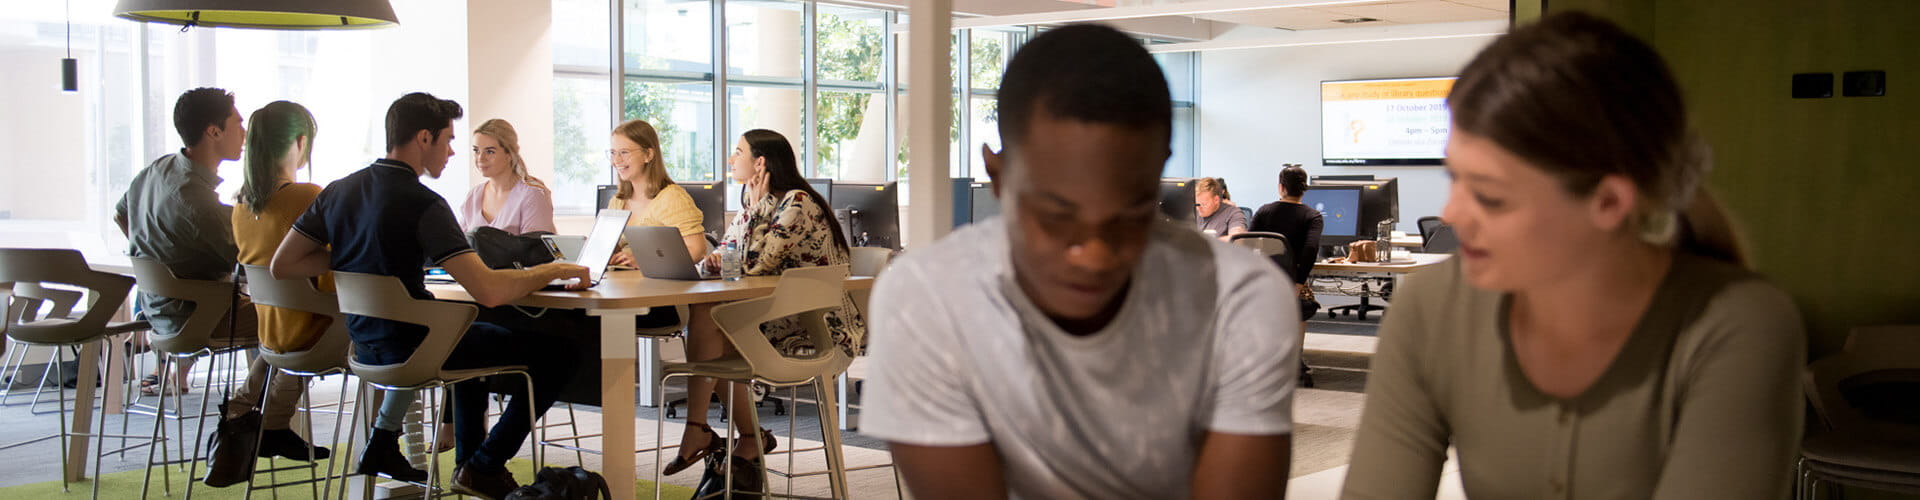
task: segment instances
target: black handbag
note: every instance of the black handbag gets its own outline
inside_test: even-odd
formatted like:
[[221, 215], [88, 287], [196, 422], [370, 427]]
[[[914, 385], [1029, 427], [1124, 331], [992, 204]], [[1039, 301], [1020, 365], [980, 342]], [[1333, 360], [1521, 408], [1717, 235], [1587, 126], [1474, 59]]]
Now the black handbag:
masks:
[[[203, 479], [204, 484], [214, 487], [223, 487], [245, 482], [254, 474], [263, 417], [258, 408], [249, 408], [245, 414], [234, 418], [226, 418], [231, 395], [223, 387], [222, 402], [218, 404], [218, 412], [222, 417], [208, 443], [207, 474]], [[228, 319], [228, 341], [233, 342], [236, 337], [234, 321]], [[236, 272], [234, 303], [237, 307], [238, 290], [244, 276]]]
[[599, 474], [575, 466], [564, 469], [552, 467], [544, 468], [535, 474], [536, 479], [534, 483], [515, 489], [506, 496], [506, 500], [594, 500], [612, 497], [609, 486], [603, 477]]
[[467, 237], [471, 245], [485, 264], [491, 269], [508, 269], [530, 267], [555, 261], [555, 253], [540, 236], [553, 233], [538, 231], [515, 235], [493, 227], [481, 226], [467, 233]]
[[[263, 417], [259, 409], [249, 409], [247, 413], [237, 418], [223, 418], [209, 439], [207, 463], [208, 471], [202, 482], [213, 487], [224, 487], [245, 482], [254, 474]], [[226, 403], [219, 405], [221, 415], [226, 415]]]

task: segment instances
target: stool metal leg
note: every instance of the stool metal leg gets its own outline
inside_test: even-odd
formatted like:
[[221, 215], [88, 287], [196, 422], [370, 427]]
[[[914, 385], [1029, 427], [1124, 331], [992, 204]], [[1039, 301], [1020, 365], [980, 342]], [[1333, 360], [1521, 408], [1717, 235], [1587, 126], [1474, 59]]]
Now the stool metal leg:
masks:
[[819, 415], [829, 472], [830, 483], [834, 497], [838, 499], [847, 499], [849, 494], [845, 474], [845, 467], [842, 444], [839, 431], [837, 396], [834, 390], [834, 384], [831, 377], [820, 377], [814, 382], [816, 393], [816, 408]]

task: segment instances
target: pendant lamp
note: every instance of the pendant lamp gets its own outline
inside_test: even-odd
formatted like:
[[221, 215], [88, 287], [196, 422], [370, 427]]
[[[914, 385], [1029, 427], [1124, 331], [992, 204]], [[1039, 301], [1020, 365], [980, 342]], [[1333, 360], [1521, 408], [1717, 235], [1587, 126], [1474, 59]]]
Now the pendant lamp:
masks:
[[220, 27], [281, 30], [318, 30], [382, 28], [398, 25], [398, 20], [388, 0], [119, 0], [114, 12], [116, 16], [137, 21], [180, 25], [186, 27]]

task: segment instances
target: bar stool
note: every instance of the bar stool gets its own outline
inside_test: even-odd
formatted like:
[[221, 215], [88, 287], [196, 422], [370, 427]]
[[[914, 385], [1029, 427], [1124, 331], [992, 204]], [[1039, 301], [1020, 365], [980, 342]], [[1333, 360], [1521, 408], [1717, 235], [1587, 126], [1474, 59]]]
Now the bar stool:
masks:
[[[0, 249], [0, 304], [4, 305], [6, 317], [0, 324], [0, 331], [19, 346], [50, 346], [55, 352], [54, 367], [62, 360], [61, 349], [102, 342], [115, 335], [148, 328], [144, 321], [109, 323], [110, 319], [124, 302], [135, 281], [125, 276], [92, 270], [78, 251], [66, 249]], [[98, 499], [100, 464], [106, 437], [126, 438], [130, 436], [110, 436], [104, 432], [107, 404], [103, 396], [93, 428], [100, 429], [90, 433], [69, 432], [63, 382], [59, 387], [58, 409], [60, 430], [58, 434], [0, 447], [6, 449], [52, 439], [59, 439], [62, 490], [67, 491], [68, 437], [96, 436], [93, 498]], [[63, 306], [56, 305], [48, 315], [38, 316], [28, 306], [39, 307], [39, 301], [30, 297], [14, 298], [15, 289], [44, 290], [43, 282], [85, 288], [91, 295], [84, 313], [78, 319], [72, 316], [71, 302]]]
[[[276, 280], [267, 266], [244, 265], [249, 292], [255, 304], [304, 312], [329, 318], [329, 326], [315, 343], [304, 350], [279, 352], [262, 344], [260, 351], [261, 358], [274, 368], [263, 385], [270, 384], [272, 377], [287, 376], [315, 378], [341, 374], [332, 436], [339, 437], [342, 420], [346, 419], [348, 383], [348, 352], [351, 341], [335, 295], [317, 290], [312, 281], [305, 279]], [[316, 492], [316, 498], [331, 497], [332, 479], [346, 477], [344, 465], [339, 476], [334, 475], [334, 466], [346, 454], [338, 451], [328, 459], [325, 477], [256, 487], [253, 476], [249, 478], [247, 497], [255, 490], [324, 482], [326, 489]], [[309, 397], [303, 409], [309, 414], [308, 425], [309, 457], [313, 454], [313, 438], [311, 416], [315, 411]], [[260, 404], [265, 408], [271, 396], [263, 391]], [[356, 425], [349, 428], [347, 442], [352, 443]], [[270, 467], [269, 473], [279, 471]]]
[[[472, 304], [417, 299], [411, 296], [399, 280], [391, 276], [336, 271], [334, 276], [341, 313], [425, 326], [428, 332], [421, 343], [405, 361], [383, 365], [367, 364], [349, 357], [349, 368], [363, 381], [355, 400], [365, 399], [367, 386], [383, 390], [413, 390], [434, 389], [460, 382], [492, 375], [520, 375], [527, 383], [527, 404], [532, 404], [534, 387], [530, 374], [525, 366], [503, 366], [456, 370], [444, 369], [445, 362], [479, 313]], [[425, 496], [432, 497], [439, 474], [439, 453], [433, 453], [427, 481], [418, 485], [426, 489]], [[534, 465], [537, 471], [543, 464], [541, 446], [532, 446]], [[430, 403], [439, 398], [431, 396], [434, 392], [417, 392]], [[436, 431], [428, 449], [438, 449], [438, 435]], [[530, 428], [538, 427], [538, 419], [529, 412]], [[428, 415], [438, 415], [438, 404], [430, 404]]]
[[[191, 454], [184, 451], [182, 459], [188, 466], [187, 497], [192, 496], [202, 445], [205, 441], [206, 405], [218, 374], [220, 355], [241, 353], [257, 344], [250, 342], [215, 343], [217, 327], [233, 313], [237, 284], [227, 281], [193, 280], [178, 278], [163, 263], [147, 257], [133, 256], [130, 261], [140, 289], [146, 293], [195, 304], [194, 310], [175, 334], [163, 335], [156, 331], [150, 337], [150, 347], [168, 358], [169, 363], [179, 363], [205, 357], [213, 359], [207, 371], [205, 388], [210, 393], [201, 395], [199, 412], [191, 417], [176, 409], [176, 423], [186, 418], [195, 418], [197, 427]], [[152, 440], [163, 442], [168, 439], [164, 433], [165, 410], [170, 376], [162, 376], [159, 385], [159, 403], [156, 408]], [[152, 472], [154, 448], [149, 448], [148, 467], [142, 486], [142, 498], [147, 498]], [[160, 467], [163, 477], [163, 491], [170, 491], [170, 475], [166, 467]], [[161, 466], [174, 464], [165, 454], [164, 446], [156, 445], [161, 451]], [[229, 373], [240, 364], [236, 356], [227, 356]], [[239, 370], [239, 377], [245, 377], [245, 370]], [[182, 400], [175, 394], [176, 405]], [[170, 369], [163, 364], [163, 373]]]
[[[69, 318], [74, 307], [84, 295], [77, 291], [47, 288], [35, 283], [19, 282], [11, 287], [13, 299], [22, 310], [16, 316], [23, 322], [32, 321], [36, 318]], [[20, 370], [25, 363], [29, 345], [9, 338], [5, 346], [8, 355], [4, 364], [0, 366], [0, 373], [10, 373], [5, 379], [9, 386], [0, 390], [0, 405], [4, 405], [16, 392], [11, 386], [18, 381]], [[49, 353], [47, 366], [35, 387], [28, 411], [34, 415], [44, 414], [37, 409], [48, 382], [57, 372], [51, 368], [59, 366], [53, 353]], [[0, 335], [5, 333], [5, 325], [0, 323]]]
[[[829, 479], [834, 498], [847, 498], [848, 494], [837, 415], [837, 398], [832, 381], [852, 363], [852, 358], [836, 346], [824, 316], [842, 306], [849, 269], [847, 265], [788, 269], [770, 296], [714, 306], [712, 314], [722, 334], [736, 349], [737, 355], [706, 361], [666, 364], [661, 384], [671, 377], [703, 376], [731, 382], [755, 382], [778, 388], [812, 385], [819, 399], [818, 410], [827, 461]], [[798, 315], [816, 350], [814, 355], [802, 358], [786, 356], [773, 347], [759, 327], [765, 322]], [[658, 449], [664, 431], [664, 418], [656, 421], [654, 483], [659, 485], [663, 455]], [[732, 455], [729, 451], [723, 459], [727, 484], [731, 487]], [[758, 428], [757, 415], [748, 411], [749, 428]], [[791, 480], [789, 476], [786, 495], [762, 495], [791, 497]], [[730, 432], [725, 449], [731, 449], [733, 437]], [[664, 404], [664, 393], [662, 389], [655, 394]], [[655, 498], [660, 498], [661, 491], [656, 485]], [[729, 406], [729, 413], [738, 410]]]

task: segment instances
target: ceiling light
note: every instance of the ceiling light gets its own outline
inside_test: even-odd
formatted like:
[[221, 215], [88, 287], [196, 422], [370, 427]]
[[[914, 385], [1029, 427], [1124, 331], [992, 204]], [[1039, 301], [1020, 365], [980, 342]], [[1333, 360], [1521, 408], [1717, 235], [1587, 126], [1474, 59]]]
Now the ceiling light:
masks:
[[116, 16], [133, 20], [186, 26], [294, 30], [352, 29], [382, 28], [398, 25], [397, 18], [388, 0], [120, 0], [114, 11]]
[[1348, 24], [1353, 24], [1373, 22], [1377, 22], [1381, 20], [1379, 19], [1367, 17], [1358, 17], [1356, 18], [1338, 19], [1333, 22]]

